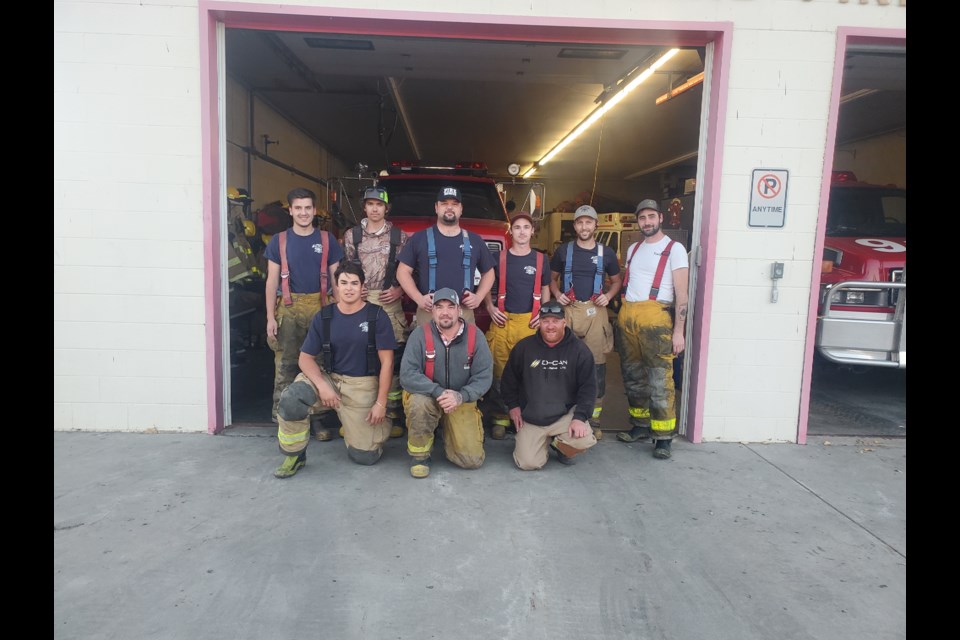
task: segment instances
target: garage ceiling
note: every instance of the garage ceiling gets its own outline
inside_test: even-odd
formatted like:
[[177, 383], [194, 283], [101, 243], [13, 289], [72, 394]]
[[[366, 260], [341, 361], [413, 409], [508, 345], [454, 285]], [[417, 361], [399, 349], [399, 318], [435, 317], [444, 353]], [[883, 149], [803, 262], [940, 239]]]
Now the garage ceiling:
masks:
[[[417, 159], [438, 165], [464, 160], [484, 160], [494, 175], [505, 176], [507, 166], [514, 161], [525, 171], [599, 105], [604, 92], [666, 51], [666, 47], [546, 43], [529, 43], [263, 31], [227, 29], [226, 71], [352, 167], [359, 161], [379, 170], [391, 160]], [[536, 174], [541, 178], [579, 180], [630, 179], [667, 169], [677, 174], [695, 175], [702, 84], [658, 106], [656, 98], [703, 70], [702, 50], [684, 49]], [[905, 128], [905, 50], [895, 51], [852, 51], [846, 59], [843, 94], [859, 96], [842, 104], [837, 144]], [[255, 140], [258, 151], [264, 151], [263, 140]]]

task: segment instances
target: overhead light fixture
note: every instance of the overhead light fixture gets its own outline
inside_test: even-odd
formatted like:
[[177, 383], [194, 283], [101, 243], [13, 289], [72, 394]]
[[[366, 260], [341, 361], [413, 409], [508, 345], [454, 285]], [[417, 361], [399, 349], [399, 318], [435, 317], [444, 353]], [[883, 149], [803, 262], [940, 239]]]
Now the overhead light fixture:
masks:
[[401, 97], [399, 85], [394, 77], [386, 77], [386, 82], [393, 100], [398, 112], [409, 142], [416, 160], [420, 160], [421, 156], [414, 132], [410, 123], [405, 105]]
[[877, 93], [877, 89], [862, 89], [855, 91], [841, 97], [839, 101], [840, 104], [843, 104]]
[[594, 123], [623, 99], [635, 88], [643, 82], [672, 57], [678, 53], [679, 49], [674, 48], [665, 53], [645, 70], [636, 76], [605, 102], [593, 111], [538, 161], [531, 166], [524, 174], [524, 178], [531, 176], [541, 167], [549, 162], [564, 148], [585, 131]]
[[660, 96], [656, 99], [655, 104], [659, 105], [687, 91], [697, 85], [703, 82], [704, 78], [704, 72], [701, 72], [691, 77], [683, 83]]
[[339, 39], [316, 37], [305, 37], [304, 41], [309, 47], [314, 48], [340, 49], [351, 50], [375, 50], [372, 41], [367, 40], [357, 40]]

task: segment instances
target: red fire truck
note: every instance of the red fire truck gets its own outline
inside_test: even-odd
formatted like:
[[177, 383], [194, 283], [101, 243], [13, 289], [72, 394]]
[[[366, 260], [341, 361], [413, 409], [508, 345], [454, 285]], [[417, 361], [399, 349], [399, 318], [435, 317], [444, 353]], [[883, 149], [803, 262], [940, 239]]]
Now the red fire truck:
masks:
[[[457, 186], [463, 195], [463, 214], [460, 221], [460, 227], [478, 234], [493, 253], [500, 252], [506, 244], [509, 221], [503, 200], [499, 194], [495, 180], [487, 176], [487, 166], [481, 162], [464, 162], [449, 166], [429, 166], [408, 162], [394, 162], [376, 178], [359, 178], [359, 187], [350, 189], [346, 178], [330, 181], [340, 190], [331, 192], [342, 194], [334, 202], [334, 219], [348, 226], [358, 223], [363, 216], [360, 196], [366, 187], [377, 184], [388, 191], [390, 203], [389, 220], [409, 235], [435, 224], [437, 220], [435, 209], [437, 194], [443, 186]], [[484, 332], [489, 328], [490, 319], [483, 304], [475, 310], [476, 325]], [[416, 306], [405, 295], [404, 306], [409, 320], [416, 311]], [[474, 283], [479, 283], [480, 274], [476, 271]]]
[[833, 173], [829, 200], [821, 276], [816, 343], [818, 353], [828, 360], [840, 364], [906, 368], [906, 190], [891, 185], [883, 186], [860, 182], [851, 171], [838, 171]]

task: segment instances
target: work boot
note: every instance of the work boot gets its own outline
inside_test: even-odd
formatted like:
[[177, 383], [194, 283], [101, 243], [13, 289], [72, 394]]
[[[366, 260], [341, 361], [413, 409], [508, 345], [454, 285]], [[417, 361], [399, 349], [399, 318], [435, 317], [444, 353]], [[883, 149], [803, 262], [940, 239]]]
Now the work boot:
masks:
[[329, 441], [333, 439], [333, 435], [330, 429], [323, 428], [315, 428], [315, 438], [319, 441]]
[[401, 424], [394, 423], [391, 428], [389, 436], [391, 438], [398, 438], [402, 437], [405, 433], [405, 429]]
[[671, 457], [671, 440], [657, 440], [653, 452], [653, 457], [659, 459], [667, 459]]
[[560, 451], [555, 442], [551, 442], [550, 447], [556, 454], [558, 462], [568, 466], [576, 464], [576, 461], [572, 458], [566, 455]]
[[304, 450], [298, 454], [285, 456], [283, 463], [274, 471], [274, 477], [281, 479], [285, 479], [293, 476], [305, 465], [306, 455]]
[[593, 434], [597, 441], [600, 441], [602, 438], [602, 430], [598, 427], [593, 427]]
[[418, 478], [426, 478], [430, 472], [431, 457], [427, 457], [426, 459], [420, 460], [414, 459], [411, 461], [410, 472], [413, 477]]
[[623, 442], [635, 442], [649, 439], [651, 435], [651, 428], [648, 426], [635, 426], [628, 432], [621, 432], [617, 434], [617, 439]]
[[338, 428], [338, 433], [341, 438], [343, 438], [345, 437], [344, 432], [344, 427], [342, 426]]
[[330, 419], [321, 414], [310, 414], [309, 419], [310, 431], [318, 441], [329, 441], [333, 439], [333, 429], [325, 425], [325, 418]]
[[506, 426], [499, 424], [494, 424], [491, 428], [491, 438], [497, 440], [501, 440], [505, 438], [506, 434]]

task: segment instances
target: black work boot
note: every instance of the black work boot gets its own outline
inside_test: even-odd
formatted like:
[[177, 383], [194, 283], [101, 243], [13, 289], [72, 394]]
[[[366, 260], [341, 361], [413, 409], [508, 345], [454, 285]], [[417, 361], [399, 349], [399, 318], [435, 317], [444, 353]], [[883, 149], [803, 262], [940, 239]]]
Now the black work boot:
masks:
[[623, 442], [636, 442], [642, 440], [648, 440], [651, 436], [651, 430], [650, 426], [644, 426], [636, 425], [628, 432], [621, 432], [617, 434], [617, 439]]
[[657, 440], [653, 452], [653, 457], [659, 459], [667, 459], [671, 457], [671, 440]]
[[576, 464], [576, 462], [573, 458], [566, 455], [560, 451], [555, 442], [550, 444], [551, 449], [556, 453], [558, 462], [568, 466]]

